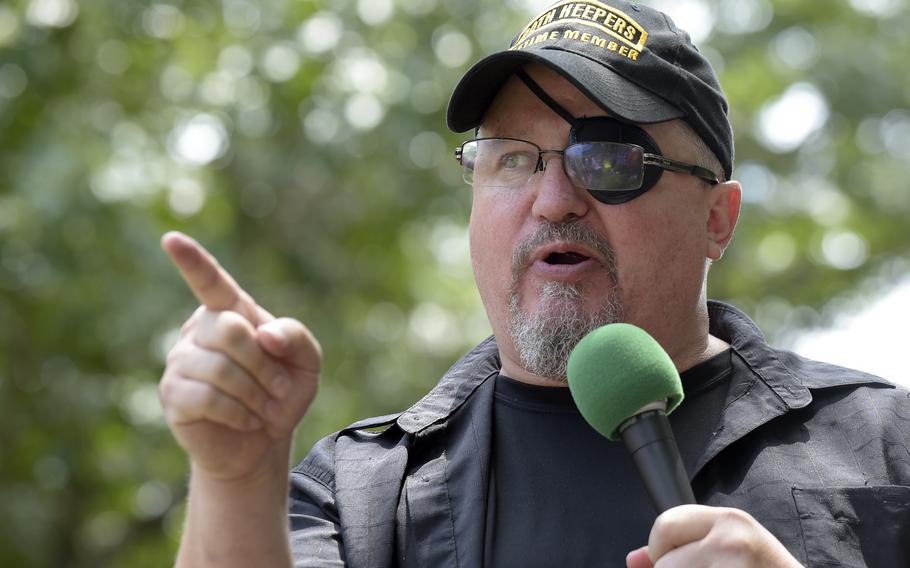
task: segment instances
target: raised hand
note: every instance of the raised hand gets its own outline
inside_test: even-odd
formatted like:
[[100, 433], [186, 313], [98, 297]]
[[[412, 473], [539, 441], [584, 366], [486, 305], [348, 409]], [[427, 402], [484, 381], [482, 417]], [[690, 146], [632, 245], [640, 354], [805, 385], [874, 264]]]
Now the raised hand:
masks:
[[226, 481], [251, 478], [281, 469], [286, 473], [291, 435], [315, 396], [321, 363], [321, 348], [309, 330], [297, 320], [274, 317], [254, 301], [202, 246], [186, 235], [172, 231], [162, 237], [162, 246], [201, 305], [183, 326], [179, 340], [168, 355], [166, 368], [159, 386], [160, 397], [169, 426], [178, 442], [190, 456], [195, 474]]

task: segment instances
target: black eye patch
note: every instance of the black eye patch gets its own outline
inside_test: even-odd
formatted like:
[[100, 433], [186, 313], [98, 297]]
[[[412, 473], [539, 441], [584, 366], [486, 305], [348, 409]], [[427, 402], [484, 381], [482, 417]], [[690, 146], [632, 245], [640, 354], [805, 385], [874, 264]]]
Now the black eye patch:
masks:
[[[662, 155], [659, 146], [644, 130], [632, 124], [622, 122], [612, 117], [584, 117], [574, 119], [569, 135], [569, 145], [582, 142], [616, 142], [640, 146], [646, 154]], [[644, 193], [655, 185], [661, 176], [663, 169], [646, 166], [641, 186], [637, 189], [624, 191], [605, 191], [589, 190], [592, 196], [599, 201], [608, 204], [616, 204], [626, 202]]]

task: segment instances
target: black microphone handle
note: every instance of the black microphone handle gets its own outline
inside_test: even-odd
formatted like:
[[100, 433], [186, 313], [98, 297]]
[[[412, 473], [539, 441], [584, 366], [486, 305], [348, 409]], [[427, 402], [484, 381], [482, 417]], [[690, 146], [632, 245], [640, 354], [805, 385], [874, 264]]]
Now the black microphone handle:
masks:
[[667, 416], [663, 410], [650, 410], [631, 417], [620, 426], [620, 433], [656, 509], [659, 514], [678, 505], [696, 503], [695, 498], [679, 453]]

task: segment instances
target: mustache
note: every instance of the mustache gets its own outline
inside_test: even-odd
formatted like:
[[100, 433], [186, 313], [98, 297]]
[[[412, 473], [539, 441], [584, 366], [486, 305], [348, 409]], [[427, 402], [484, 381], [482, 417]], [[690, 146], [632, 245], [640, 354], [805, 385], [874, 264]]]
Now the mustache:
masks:
[[529, 268], [531, 258], [535, 250], [549, 243], [557, 241], [583, 245], [599, 253], [608, 262], [606, 268], [615, 275], [616, 260], [614, 250], [607, 239], [598, 234], [579, 220], [574, 220], [564, 223], [555, 223], [551, 221], [543, 221], [534, 232], [523, 239], [519, 242], [513, 254], [512, 265], [513, 277], [516, 279]]

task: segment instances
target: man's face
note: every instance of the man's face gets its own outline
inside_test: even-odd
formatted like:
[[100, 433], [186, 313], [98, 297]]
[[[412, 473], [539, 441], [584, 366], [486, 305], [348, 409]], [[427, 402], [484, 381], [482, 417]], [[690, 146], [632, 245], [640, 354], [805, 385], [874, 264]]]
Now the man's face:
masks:
[[[474, 188], [470, 230], [472, 263], [478, 288], [499, 344], [505, 373], [528, 372], [532, 375], [563, 380], [565, 359], [577, 340], [589, 330], [613, 321], [626, 321], [647, 329], [671, 354], [687, 349], [704, 314], [704, 279], [707, 255], [708, 191], [696, 177], [665, 171], [657, 185], [639, 198], [619, 205], [604, 205], [570, 182], [557, 155], [547, 154], [548, 168], [534, 175], [522, 189]], [[544, 149], [562, 150], [567, 144], [570, 125], [552, 111], [514, 77], [502, 88], [485, 116], [478, 136], [504, 136], [532, 141]], [[606, 112], [558, 74], [540, 66], [530, 66], [525, 70], [552, 97], [575, 117], [606, 116]], [[643, 125], [667, 157], [691, 163], [697, 159], [679, 124]], [[536, 354], [534, 349], [548, 342], [553, 344]]]

